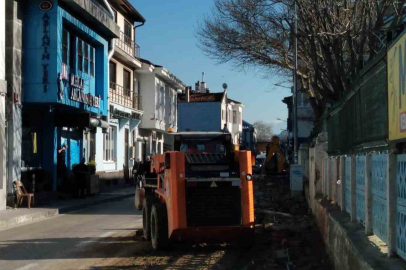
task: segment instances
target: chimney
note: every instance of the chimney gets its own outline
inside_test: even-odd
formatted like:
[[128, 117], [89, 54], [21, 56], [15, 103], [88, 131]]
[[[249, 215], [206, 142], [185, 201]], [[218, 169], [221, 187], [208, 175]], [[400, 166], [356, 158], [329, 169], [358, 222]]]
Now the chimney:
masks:
[[190, 91], [191, 87], [186, 87], [186, 102], [189, 103], [190, 101]]

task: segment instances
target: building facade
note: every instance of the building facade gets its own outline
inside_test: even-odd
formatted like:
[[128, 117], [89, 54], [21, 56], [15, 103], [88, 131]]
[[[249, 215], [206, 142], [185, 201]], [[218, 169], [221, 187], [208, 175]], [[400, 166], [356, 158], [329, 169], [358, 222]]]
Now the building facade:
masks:
[[234, 100], [227, 98], [227, 91], [216, 93], [212, 93], [205, 87], [205, 83], [198, 82], [194, 91], [193, 92], [189, 86], [185, 91], [185, 93], [178, 95], [178, 119], [179, 131], [224, 131], [225, 126], [233, 136], [233, 143], [236, 145], [240, 145], [242, 137], [242, 122], [243, 104]]
[[[24, 91], [23, 95], [14, 95], [16, 105], [21, 104], [18, 99], [22, 96], [22, 131], [21, 138], [23, 167], [39, 167], [45, 171], [44, 182], [44, 190], [56, 191], [60, 187], [64, 174], [70, 174], [74, 165], [80, 163], [81, 158], [95, 155], [96, 142], [91, 138], [95, 139], [98, 129], [109, 129], [108, 116], [109, 107], [108, 96], [108, 62], [109, 54], [113, 46], [114, 39], [120, 36], [119, 28], [104, 1], [91, 0], [87, 2], [63, 0], [55, 1], [43, 1], [31, 0], [25, 2], [24, 12], [23, 47], [24, 52], [23, 71], [25, 75], [24, 80]], [[59, 151], [64, 144], [68, 147], [64, 158], [60, 158]], [[66, 171], [56, 170], [65, 162]]]
[[5, 34], [6, 14], [6, 4], [4, 0], [0, 4], [0, 211], [6, 209], [7, 196], [6, 187], [6, 123], [5, 110], [6, 103], [5, 103], [7, 91], [6, 74], [6, 56], [5, 52], [6, 46]]
[[148, 156], [164, 153], [165, 135], [171, 132], [177, 132], [178, 128], [178, 119], [177, 115], [178, 105], [177, 107], [178, 92], [184, 91], [185, 85], [174, 75], [162, 66], [154, 64], [147, 60], [141, 58], [142, 64], [142, 68], [137, 70], [139, 81], [139, 92], [142, 97], [142, 106], [144, 113], [140, 127], [135, 148], [136, 156], [144, 160]]
[[120, 32], [119, 37], [114, 40], [114, 53], [109, 62], [109, 88], [108, 95], [109, 105], [108, 110], [109, 126], [106, 130], [98, 127], [95, 137], [90, 139], [95, 140], [96, 150], [93, 156], [88, 156], [88, 160], [94, 160], [96, 164], [97, 173], [100, 177], [101, 182], [106, 181], [114, 181], [118, 184], [125, 179], [128, 183], [131, 168], [136, 157], [135, 146], [138, 134], [138, 126], [141, 121], [143, 113], [142, 106], [142, 97], [139, 91], [139, 80], [137, 70], [141, 68], [142, 64], [140, 58], [140, 48], [136, 42], [136, 28], [144, 24], [145, 20], [139, 12], [126, 0], [109, 0], [113, 10], [115, 23], [120, 27]]
[[256, 152], [256, 148], [257, 136], [255, 128], [253, 125], [243, 120], [242, 125], [243, 125], [242, 132], [242, 141], [241, 146], [248, 150], [252, 151], [254, 153]]

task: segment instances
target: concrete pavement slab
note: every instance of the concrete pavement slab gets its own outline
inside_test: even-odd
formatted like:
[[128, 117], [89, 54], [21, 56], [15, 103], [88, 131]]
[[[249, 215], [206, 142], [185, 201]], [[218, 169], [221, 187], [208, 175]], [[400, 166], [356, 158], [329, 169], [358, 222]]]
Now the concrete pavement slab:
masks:
[[0, 230], [2, 230], [44, 219], [56, 216], [62, 214], [76, 211], [101, 204], [116, 201], [134, 196], [134, 187], [125, 187], [127, 188], [122, 188], [105, 191], [94, 196], [83, 199], [68, 199], [51, 201], [49, 205], [45, 206], [33, 207], [30, 209], [25, 208], [9, 209], [0, 212]]

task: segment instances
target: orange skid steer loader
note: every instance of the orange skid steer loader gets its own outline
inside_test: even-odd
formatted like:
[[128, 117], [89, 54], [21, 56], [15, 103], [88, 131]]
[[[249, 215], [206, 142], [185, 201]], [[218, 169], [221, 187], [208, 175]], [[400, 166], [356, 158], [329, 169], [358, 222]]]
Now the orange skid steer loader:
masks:
[[[177, 147], [182, 151], [173, 151], [154, 156], [151, 165], [151, 170], [157, 173], [157, 186], [153, 191], [146, 194], [142, 205], [143, 229], [144, 238], [151, 241], [154, 249], [166, 248], [171, 240], [183, 241], [232, 242], [237, 241], [246, 244], [252, 243], [254, 231], [254, 202], [251, 159], [251, 151], [228, 151], [231, 147], [224, 146], [231, 137], [221, 134], [210, 139], [198, 142], [198, 147], [193, 148], [194, 141], [181, 140], [186, 147]], [[223, 144], [223, 148], [215, 144]], [[200, 153], [195, 149], [200, 149]]]

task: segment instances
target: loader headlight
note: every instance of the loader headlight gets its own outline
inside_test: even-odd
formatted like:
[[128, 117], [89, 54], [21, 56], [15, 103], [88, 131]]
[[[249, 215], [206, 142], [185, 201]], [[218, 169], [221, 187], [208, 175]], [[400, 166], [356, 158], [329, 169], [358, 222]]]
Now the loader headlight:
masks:
[[252, 175], [251, 174], [247, 174], [246, 176], [246, 180], [249, 181], [253, 180], [252, 179]]

